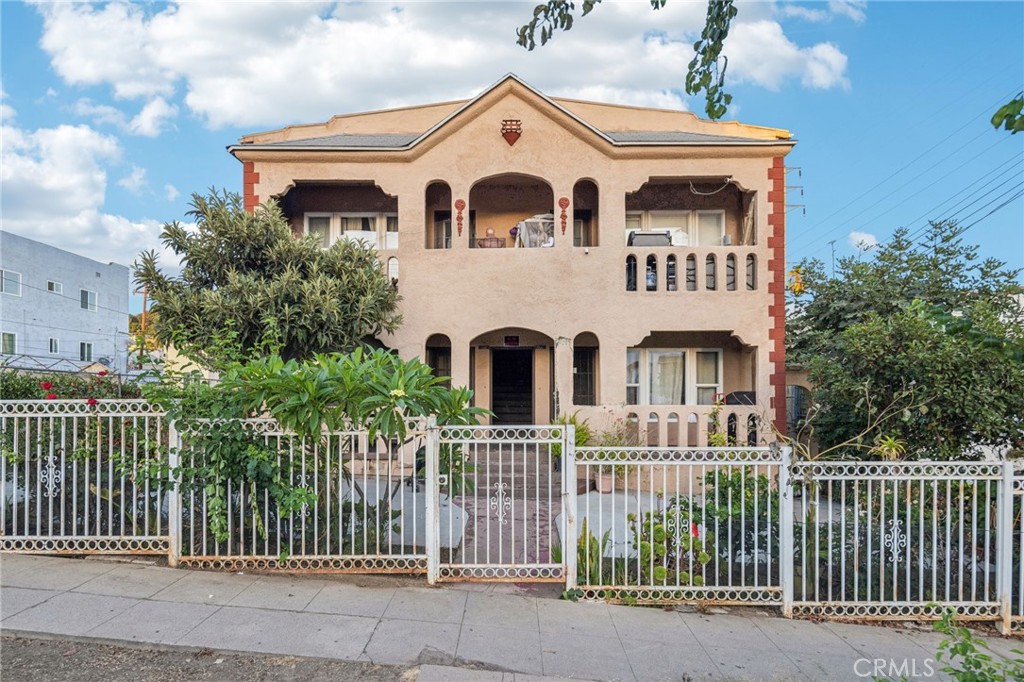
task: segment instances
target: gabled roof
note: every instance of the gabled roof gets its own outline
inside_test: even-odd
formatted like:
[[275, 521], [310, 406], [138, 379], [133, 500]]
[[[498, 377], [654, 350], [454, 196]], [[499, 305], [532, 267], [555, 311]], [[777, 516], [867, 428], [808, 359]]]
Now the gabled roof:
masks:
[[[388, 133], [354, 134], [348, 133], [264, 142], [245, 141], [228, 147], [229, 152], [262, 150], [285, 151], [290, 150], [349, 151], [402, 151], [412, 149], [468, 110], [489, 94], [511, 80], [542, 100], [548, 105], [614, 147], [653, 146], [771, 146], [796, 144], [785, 130], [759, 128], [757, 136], [723, 135], [683, 131], [625, 131], [601, 130], [565, 106], [534, 88], [514, 74], [510, 73], [472, 99], [464, 102], [439, 121], [421, 133]], [[745, 129], [755, 129], [749, 126], [739, 126]]]

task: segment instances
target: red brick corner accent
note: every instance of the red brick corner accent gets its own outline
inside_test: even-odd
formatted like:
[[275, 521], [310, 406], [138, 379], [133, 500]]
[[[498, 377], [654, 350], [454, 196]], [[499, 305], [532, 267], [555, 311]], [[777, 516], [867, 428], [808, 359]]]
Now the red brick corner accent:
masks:
[[768, 171], [768, 178], [771, 182], [768, 198], [770, 210], [768, 220], [769, 234], [767, 241], [770, 253], [768, 265], [769, 279], [768, 289], [771, 299], [769, 310], [770, 323], [769, 334], [771, 345], [769, 357], [772, 368], [769, 382], [772, 388], [770, 402], [774, 408], [776, 429], [781, 433], [786, 433], [786, 373], [785, 350], [785, 293], [786, 289], [785, 244], [785, 173], [784, 158], [777, 155]]
[[255, 164], [251, 161], [243, 162], [243, 204], [246, 211], [252, 213], [259, 204], [259, 198], [255, 193], [255, 185], [260, 181], [260, 174], [255, 171]]

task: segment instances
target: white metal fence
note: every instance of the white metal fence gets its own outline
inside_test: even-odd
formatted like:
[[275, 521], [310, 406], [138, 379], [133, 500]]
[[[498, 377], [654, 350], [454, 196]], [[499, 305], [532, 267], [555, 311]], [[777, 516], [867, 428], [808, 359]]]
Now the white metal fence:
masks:
[[562, 580], [574, 596], [638, 603], [715, 602], [780, 606], [785, 615], [858, 619], [929, 619], [952, 608], [962, 619], [995, 621], [1006, 631], [1024, 631], [1024, 462], [794, 462], [787, 448], [576, 448], [573, 426], [437, 427], [430, 422], [412, 423], [403, 442], [372, 441], [361, 431], [331, 433], [312, 443], [283, 432], [272, 419], [246, 422], [287, 483], [311, 491], [303, 506], [282, 510], [271, 492], [240, 476], [219, 489], [194, 479], [163, 486], [137, 474], [141, 467], [191, 465], [201, 439], [192, 431], [179, 432], [154, 406], [139, 400], [0, 402], [0, 550], [40, 553], [142, 553], [167, 555], [170, 564], [229, 569], [425, 573], [428, 580]]
[[0, 550], [45, 552], [166, 554], [169, 550], [169, 500], [162, 486], [120, 475], [119, 462], [136, 462], [166, 450], [169, 435], [159, 410], [143, 400], [45, 401], [0, 401], [0, 480], [3, 484], [0, 511]]

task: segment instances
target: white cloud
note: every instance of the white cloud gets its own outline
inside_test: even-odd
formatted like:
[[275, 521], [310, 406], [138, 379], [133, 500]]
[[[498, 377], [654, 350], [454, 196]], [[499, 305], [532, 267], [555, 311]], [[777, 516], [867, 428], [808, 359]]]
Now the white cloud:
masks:
[[18, 234], [52, 244], [104, 262], [111, 261], [130, 264], [141, 249], [159, 247], [160, 224], [151, 220], [136, 221], [103, 212], [107, 181], [106, 164], [119, 162], [121, 150], [116, 139], [98, 132], [85, 125], [65, 125], [28, 131], [6, 123], [0, 131], [4, 143], [0, 156], [0, 199], [4, 208], [2, 227]]
[[[166, 127], [178, 102], [212, 126], [264, 127], [326, 119], [336, 113], [472, 96], [510, 70], [548, 94], [605, 99], [626, 103], [678, 108], [684, 103], [680, 91], [695, 38], [704, 24], [703, 4], [678, 1], [656, 12], [645, 2], [606, 3], [544, 47], [530, 53], [515, 45], [512, 31], [530, 17], [530, 5], [515, 3], [388, 3], [182, 3], [177, 5], [37, 3], [45, 22], [42, 44], [59, 76], [72, 85], [108, 85], [117, 98], [146, 100], [146, 107], [128, 124], [132, 133], [156, 135]], [[771, 18], [775, 5], [744, 4], [728, 47], [731, 76], [773, 89], [789, 79], [814, 88], [845, 86], [846, 56], [830, 44], [796, 45]], [[859, 3], [846, 3], [831, 12], [856, 13]]]
[[851, 231], [848, 236], [848, 240], [851, 247], [860, 251], [867, 251], [878, 246], [878, 240], [876, 236], [870, 233], [857, 231]]
[[118, 184], [133, 193], [138, 194], [145, 184], [146, 170], [133, 164], [130, 174], [118, 180]]
[[77, 101], [72, 108], [72, 112], [78, 116], [91, 119], [94, 124], [99, 125], [110, 125], [122, 128], [126, 126], [126, 117], [120, 110], [115, 107], [108, 105], [96, 103], [86, 97]]
[[164, 190], [167, 201], [172, 202], [176, 200], [180, 195], [180, 191], [172, 184], [164, 184]]
[[0, 123], [8, 123], [16, 117], [16, 110], [5, 102], [8, 96], [0, 85]]
[[845, 17], [861, 24], [866, 18], [865, 9], [867, 4], [866, 0], [830, 0], [824, 8], [820, 4], [813, 7], [801, 4], [783, 4], [778, 9], [779, 14], [784, 17], [791, 17], [817, 23], [830, 21], [838, 17]]
[[791, 78], [798, 78], [805, 87], [824, 89], [835, 87], [849, 87], [849, 82], [845, 75], [848, 58], [835, 46], [830, 43], [820, 43], [808, 48], [801, 48], [786, 37], [780, 24], [769, 19], [754, 22], [740, 23], [734, 26], [723, 50], [729, 58], [729, 74], [742, 81], [753, 82], [773, 90], [779, 89], [783, 82]]
[[138, 115], [134, 117], [128, 125], [128, 130], [135, 134], [150, 137], [157, 137], [167, 125], [169, 120], [177, 115], [178, 110], [177, 106], [167, 103], [162, 97], [157, 97], [146, 104]]

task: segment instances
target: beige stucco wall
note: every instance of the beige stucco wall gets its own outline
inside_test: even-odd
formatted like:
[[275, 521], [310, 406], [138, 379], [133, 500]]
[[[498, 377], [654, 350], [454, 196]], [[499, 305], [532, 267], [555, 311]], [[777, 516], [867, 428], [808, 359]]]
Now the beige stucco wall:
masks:
[[[598, 392], [604, 405], [586, 410], [601, 422], [624, 413], [626, 348], [640, 343], [652, 331], [717, 332], [730, 339], [725, 362], [725, 391], [756, 389], [762, 413], [770, 416], [769, 397], [769, 249], [764, 238], [757, 245], [628, 249], [624, 243], [626, 197], [652, 178], [730, 178], [740, 189], [757, 194], [754, 219], [760, 234], [767, 234], [771, 157], [787, 154], [789, 146], [616, 148], [538, 98], [514, 84], [493, 90], [414, 149], [401, 152], [278, 152], [235, 150], [238, 159], [252, 161], [259, 178], [252, 191], [262, 200], [285, 194], [294, 184], [370, 179], [396, 200], [401, 235], [399, 249], [381, 254], [400, 258], [403, 325], [393, 336], [381, 339], [405, 356], [424, 356], [425, 340], [438, 332], [451, 338], [453, 383], [469, 384], [470, 341], [490, 331], [513, 327], [536, 331], [553, 340], [555, 360], [554, 392], [546, 385], [548, 352], [535, 353], [535, 419], [546, 422], [551, 400], [564, 412], [572, 407], [572, 339], [582, 332], [591, 332], [600, 340]], [[469, 249], [470, 188], [482, 180], [509, 174], [541, 179], [544, 190], [522, 193], [529, 204], [520, 209], [491, 197], [477, 209], [478, 238], [490, 225], [501, 238], [518, 218], [537, 212], [549, 186], [556, 210], [556, 245], [549, 249]], [[591, 179], [597, 188], [599, 247], [572, 248], [573, 188], [580, 179]], [[649, 252], [658, 256], [659, 291], [625, 291], [625, 258], [632, 253], [638, 258], [638, 281], [643, 288], [643, 264]], [[426, 233], [436, 207], [453, 211], [453, 249], [425, 249]], [[427, 205], [426, 188], [433, 181], [443, 181], [451, 188], [451, 201], [466, 200], [462, 235], [456, 234], [453, 206]], [[489, 406], [489, 353], [475, 352], [477, 405]], [[703, 291], [703, 268], [706, 255], [714, 253], [719, 263], [719, 290]], [[512, 116], [522, 120], [523, 135], [513, 147], [500, 137], [501, 120]], [[678, 259], [679, 292], [665, 291], [665, 257], [673, 252]], [[725, 255], [735, 254], [738, 264], [738, 291], [724, 291]], [[636, 125], [693, 119], [690, 114], [657, 115], [638, 109]], [[757, 290], [745, 291], [744, 265], [747, 253], [757, 256]], [[685, 255], [696, 255], [698, 291], [685, 291]], [[560, 197], [569, 198], [566, 233], [561, 231], [557, 205]], [[621, 129], [630, 129], [629, 108], [614, 108]], [[573, 104], [575, 110], [599, 118], [596, 108]], [[735, 130], [717, 130], [718, 134], [737, 134]], [[750, 137], [768, 137], [761, 129]]]

